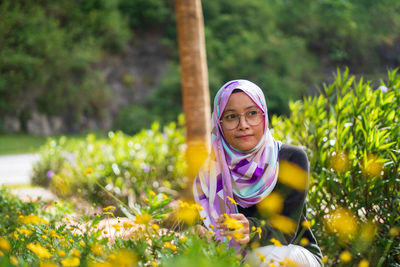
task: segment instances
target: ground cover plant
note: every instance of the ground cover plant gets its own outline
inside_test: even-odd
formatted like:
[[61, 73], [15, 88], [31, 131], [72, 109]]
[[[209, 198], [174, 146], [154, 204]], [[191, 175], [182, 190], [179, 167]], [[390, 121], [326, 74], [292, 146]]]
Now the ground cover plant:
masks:
[[104, 206], [114, 203], [113, 197], [104, 192], [108, 191], [121, 200], [127, 203], [139, 203], [145, 199], [143, 194], [145, 186], [162, 191], [172, 193], [186, 185], [184, 174], [185, 170], [184, 151], [183, 116], [179, 117], [178, 123], [173, 122], [161, 128], [158, 123], [154, 123], [151, 129], [143, 130], [132, 137], [119, 132], [110, 132], [108, 138], [99, 140], [93, 135], [88, 135], [85, 140], [63, 138], [49, 140], [40, 152], [42, 159], [34, 168], [32, 183], [51, 188], [53, 192], [62, 197], [79, 196], [91, 202]]
[[[357, 80], [346, 71], [337, 73], [334, 82], [323, 87], [320, 95], [307, 97], [302, 101], [290, 103], [291, 117], [273, 116], [271, 122], [276, 139], [303, 147], [309, 156], [311, 170], [308, 197], [308, 222], [302, 222], [302, 227], [312, 227], [324, 255], [324, 261], [327, 266], [399, 266], [400, 260], [400, 192], [399, 188], [400, 174], [399, 146], [400, 128], [398, 117], [400, 102], [400, 78], [395, 71], [389, 71], [387, 80], [376, 82]], [[126, 216], [137, 216], [148, 222], [149, 217], [159, 220], [157, 225], [167, 224], [167, 220], [152, 213], [162, 206], [153, 203], [162, 201], [164, 193], [175, 200], [179, 197], [173, 193], [183, 187], [185, 170], [184, 161], [184, 136], [182, 122], [172, 124], [161, 130], [157, 123], [152, 129], [131, 137], [118, 133], [111, 133], [108, 140], [97, 140], [90, 136], [84, 141], [75, 142], [71, 140], [50, 141], [43, 149], [41, 162], [36, 166], [34, 181], [44, 184], [48, 183], [58, 195], [68, 197], [77, 195], [106, 208], [105, 196], [119, 204], [118, 210]], [[208, 252], [206, 260], [220, 258], [223, 266], [229, 266], [231, 254], [223, 254], [226, 249], [200, 239], [194, 239], [190, 249], [180, 259], [182, 265], [199, 261], [193, 259], [191, 255]], [[279, 205], [279, 196], [272, 196], [258, 206], [268, 212], [275, 211]], [[183, 210], [181, 219], [193, 217], [193, 212], [185, 206], [178, 206]], [[285, 172], [282, 165], [280, 179], [286, 174], [292, 178], [296, 170], [290, 168]], [[296, 179], [288, 179], [288, 185], [297, 188]], [[301, 239], [298, 243], [307, 247], [307, 240]], [[284, 226], [282, 221], [275, 224], [276, 229]], [[123, 193], [128, 187], [131, 197]], [[174, 246], [167, 245], [168, 249], [175, 250]], [[160, 258], [166, 252], [161, 249]], [[59, 190], [66, 186], [67, 191]], [[252, 229], [256, 234], [259, 229]], [[165, 260], [165, 264], [173, 264]]]

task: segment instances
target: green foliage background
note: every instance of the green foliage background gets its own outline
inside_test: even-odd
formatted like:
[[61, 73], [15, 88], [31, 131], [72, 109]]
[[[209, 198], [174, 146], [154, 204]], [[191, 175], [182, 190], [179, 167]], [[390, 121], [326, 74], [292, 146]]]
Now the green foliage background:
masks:
[[[68, 124], [72, 125], [84, 115], [101, 118], [113, 97], [103, 74], [94, 67], [106, 55], [122, 52], [130, 40], [140, 37], [140, 33], [156, 29], [164, 34], [162, 41], [170, 56], [170, 67], [159, 87], [149, 95], [142, 104], [133, 103], [137, 108], [153, 114], [140, 121], [148, 127], [155, 118], [164, 122], [172, 121], [181, 110], [180, 85], [173, 0], [133, 0], [45, 1], [17, 1], [5, 0], [0, 3], [0, 116], [10, 115], [18, 117], [24, 126], [32, 110], [37, 109], [45, 114], [66, 116]], [[220, 0], [216, 1], [202, 1], [204, 15], [211, 98], [223, 83], [231, 79], [243, 78], [255, 81], [265, 92], [270, 111], [279, 114], [288, 114], [287, 98], [296, 99], [311, 92], [314, 85], [330, 79], [331, 71], [338, 66], [349, 66], [354, 73], [374, 78], [381, 77], [388, 67], [399, 66], [400, 20], [400, 2], [395, 0], [370, 1], [330, 0], [305, 1], [285, 0], [262, 0], [238, 1]], [[129, 106], [127, 111], [121, 111], [116, 127], [130, 133], [138, 132], [142, 126], [124, 129], [125, 125], [138, 123], [138, 119], [129, 116]]]

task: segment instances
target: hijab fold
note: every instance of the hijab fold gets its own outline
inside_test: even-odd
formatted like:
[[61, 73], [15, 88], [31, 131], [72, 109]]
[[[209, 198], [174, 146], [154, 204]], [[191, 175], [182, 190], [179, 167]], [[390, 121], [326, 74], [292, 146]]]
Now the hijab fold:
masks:
[[[246, 208], [258, 203], [268, 195], [274, 188], [277, 181], [279, 166], [279, 162], [278, 154], [281, 144], [280, 142], [274, 140], [268, 127], [268, 118], [266, 102], [262, 90], [255, 84], [246, 80], [234, 80], [227, 83], [221, 87], [215, 96], [212, 117], [212, 149], [210, 154], [204, 163], [194, 181], [193, 188], [194, 198], [204, 209], [199, 213], [204, 219], [204, 225], [211, 231], [210, 224], [214, 225], [217, 218], [224, 213], [230, 214], [238, 212], [237, 205]], [[239, 89], [248, 95], [251, 99], [264, 113], [264, 135], [256, 146], [250, 150], [246, 151], [242, 151], [234, 148], [227, 143], [223, 135], [223, 131], [219, 122], [230, 96], [235, 89]], [[216, 232], [217, 239], [223, 240], [217, 231]]]

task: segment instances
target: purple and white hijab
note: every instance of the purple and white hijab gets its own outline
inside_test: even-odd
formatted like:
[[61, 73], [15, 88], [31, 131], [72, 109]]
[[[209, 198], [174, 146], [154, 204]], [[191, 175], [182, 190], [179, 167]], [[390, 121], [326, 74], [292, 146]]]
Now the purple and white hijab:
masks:
[[[281, 144], [273, 138], [268, 127], [268, 121], [267, 108], [264, 95], [261, 89], [255, 84], [246, 80], [233, 80], [222, 86], [215, 96], [212, 117], [212, 149], [211, 153], [200, 169], [194, 181], [193, 190], [195, 200], [204, 208], [199, 214], [206, 219], [203, 220], [205, 227], [211, 230], [210, 224], [214, 225], [217, 218], [224, 213], [230, 214], [238, 212], [238, 208], [234, 201], [230, 201], [228, 197], [234, 199], [237, 204], [244, 208], [249, 207], [258, 203], [268, 195], [274, 188], [277, 181], [279, 166], [278, 154]], [[230, 146], [225, 140], [221, 126], [219, 122], [230, 96], [235, 89], [240, 89], [249, 96], [252, 100], [265, 114], [264, 129], [264, 135], [258, 144], [252, 149], [248, 151], [240, 151]], [[218, 232], [216, 234], [217, 239], [222, 239]]]

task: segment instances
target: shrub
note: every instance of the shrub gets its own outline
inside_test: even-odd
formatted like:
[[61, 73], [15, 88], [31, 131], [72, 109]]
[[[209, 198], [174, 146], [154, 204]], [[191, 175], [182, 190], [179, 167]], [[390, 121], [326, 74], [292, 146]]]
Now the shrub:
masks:
[[88, 135], [85, 140], [68, 139], [62, 138], [58, 141], [50, 139], [40, 151], [42, 159], [34, 166], [33, 183], [45, 186], [49, 185], [53, 192], [60, 196], [65, 197], [73, 195], [78, 195], [92, 202], [103, 205], [108, 205], [112, 201], [108, 193], [104, 191], [102, 187], [126, 203], [140, 202], [146, 185], [153, 189], [170, 190], [175, 190], [184, 186], [185, 172], [184, 153], [183, 117], [180, 117], [178, 124], [173, 122], [161, 129], [159, 123], [154, 122], [151, 129], [141, 131], [133, 136], [126, 135], [121, 132], [110, 132], [107, 139], [97, 140], [94, 135]]
[[290, 103], [291, 117], [271, 117], [275, 137], [279, 140], [304, 147], [309, 157], [311, 166], [311, 181], [308, 194], [310, 213], [315, 223], [314, 229], [323, 252], [329, 259], [328, 263], [333, 266], [339, 264], [341, 251], [351, 251], [353, 257], [349, 263], [352, 267], [362, 259], [369, 259], [371, 266], [398, 266], [400, 250], [399, 224], [400, 220], [399, 208], [400, 200], [399, 180], [400, 176], [399, 142], [400, 126], [398, 117], [400, 106], [400, 78], [395, 71], [389, 71], [386, 83], [382, 81], [377, 89], [371, 82], [362, 80], [356, 81], [347, 71], [343, 73], [338, 72], [333, 83], [323, 87], [321, 95], [305, 98], [303, 102], [299, 101]]

